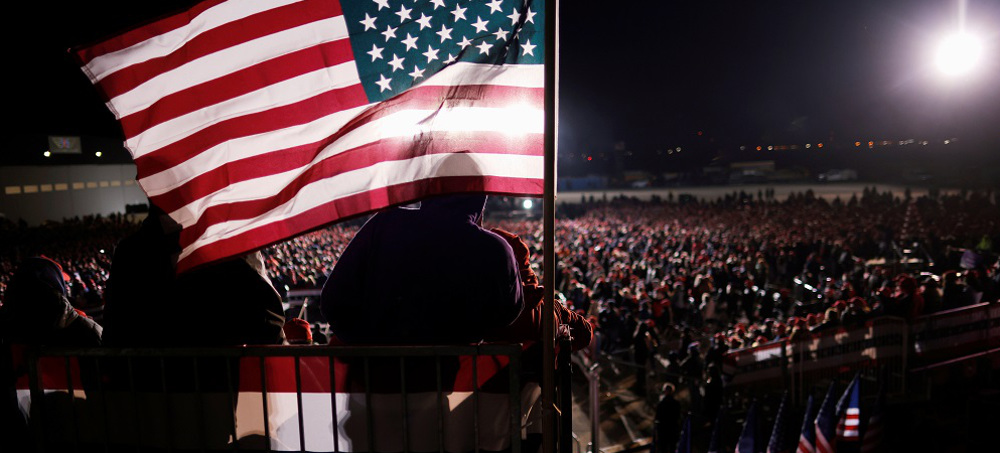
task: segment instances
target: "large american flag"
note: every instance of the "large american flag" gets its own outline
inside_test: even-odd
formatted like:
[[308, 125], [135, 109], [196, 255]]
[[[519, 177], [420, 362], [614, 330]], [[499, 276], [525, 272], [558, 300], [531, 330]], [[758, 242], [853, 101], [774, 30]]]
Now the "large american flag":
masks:
[[334, 0], [207, 0], [188, 10], [139, 27], [92, 46], [73, 50], [86, 74], [105, 96], [106, 102], [123, 127], [126, 147], [136, 161], [138, 182], [150, 198], [182, 227], [179, 271], [249, 251], [331, 222], [434, 194], [474, 191], [478, 192], [537, 195], [543, 192], [544, 2], [537, 0], [359, 0], [341, 3]]

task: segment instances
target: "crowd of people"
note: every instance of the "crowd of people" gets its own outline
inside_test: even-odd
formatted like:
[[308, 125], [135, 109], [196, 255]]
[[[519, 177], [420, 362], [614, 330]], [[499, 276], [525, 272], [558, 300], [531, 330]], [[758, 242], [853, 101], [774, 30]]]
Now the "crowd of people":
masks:
[[[676, 383], [695, 382], [702, 388], [701, 410], [710, 418], [722, 403], [721, 360], [726, 351], [754, 346], [834, 326], [850, 325], [883, 315], [911, 318], [932, 312], [997, 300], [1000, 295], [1000, 270], [993, 244], [1000, 240], [1000, 206], [994, 193], [976, 191], [915, 197], [867, 189], [858, 197], [828, 200], [805, 191], [777, 201], [772, 194], [736, 192], [716, 200], [700, 201], [684, 197], [640, 201], [633, 198], [583, 199], [580, 203], [560, 206], [556, 231], [558, 266], [555, 276], [557, 295], [561, 303], [594, 326], [596, 349], [606, 356], [630, 359], [641, 371], [656, 357]], [[140, 228], [122, 215], [73, 219], [34, 227], [7, 222], [0, 225], [0, 301], [4, 300], [6, 286], [19, 263], [32, 256], [44, 256], [61, 265], [70, 304], [100, 321], [117, 243]], [[256, 261], [282, 299], [293, 289], [321, 289], [362, 223], [353, 221], [317, 230], [261, 250]], [[517, 234], [526, 246], [532, 272], [542, 275], [542, 223], [536, 219], [486, 219], [483, 224]], [[646, 390], [645, 373], [638, 373], [638, 392]], [[444, 283], [453, 270], [439, 269]]]

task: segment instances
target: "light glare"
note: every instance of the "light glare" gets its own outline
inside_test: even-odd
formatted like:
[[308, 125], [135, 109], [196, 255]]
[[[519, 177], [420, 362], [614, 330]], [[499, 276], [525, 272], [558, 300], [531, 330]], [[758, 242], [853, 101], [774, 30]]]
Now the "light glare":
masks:
[[965, 74], [969, 72], [975, 67], [979, 60], [982, 52], [982, 45], [980, 41], [974, 37], [966, 33], [957, 33], [947, 37], [938, 45], [935, 62], [938, 68], [942, 73], [951, 76], [956, 76]]

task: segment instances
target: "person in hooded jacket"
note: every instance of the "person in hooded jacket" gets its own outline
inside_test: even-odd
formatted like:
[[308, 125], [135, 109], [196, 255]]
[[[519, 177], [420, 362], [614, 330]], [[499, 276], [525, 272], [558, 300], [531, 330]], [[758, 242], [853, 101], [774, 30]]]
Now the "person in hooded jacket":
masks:
[[321, 308], [337, 340], [350, 344], [447, 344], [478, 342], [488, 332], [510, 325], [522, 312], [524, 301], [520, 271], [511, 247], [503, 237], [481, 227], [486, 199], [486, 195], [452, 195], [423, 200], [417, 205], [409, 205], [380, 211], [368, 220], [351, 241], [336, 264], [322, 290]]

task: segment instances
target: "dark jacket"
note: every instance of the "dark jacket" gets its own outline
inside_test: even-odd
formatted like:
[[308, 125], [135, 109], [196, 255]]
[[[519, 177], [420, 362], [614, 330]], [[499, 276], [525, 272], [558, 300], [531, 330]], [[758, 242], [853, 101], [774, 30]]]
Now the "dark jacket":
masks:
[[510, 246], [501, 236], [480, 227], [486, 196], [478, 195], [456, 195], [425, 200], [417, 207], [392, 208], [378, 213], [368, 220], [344, 251], [323, 288], [321, 302], [323, 312], [337, 338], [345, 343], [465, 343], [479, 341], [487, 331], [509, 325], [522, 311], [524, 303], [519, 269]]
[[166, 233], [154, 209], [135, 235], [123, 239], [115, 250], [106, 305], [106, 345], [118, 347], [202, 347], [250, 344], [281, 344], [283, 340], [282, 328], [284, 319], [280, 298], [270, 282], [248, 262], [255, 254], [226, 260], [176, 275], [173, 265], [173, 256], [177, 253], [176, 236]]

